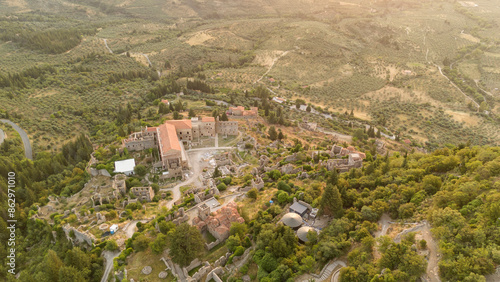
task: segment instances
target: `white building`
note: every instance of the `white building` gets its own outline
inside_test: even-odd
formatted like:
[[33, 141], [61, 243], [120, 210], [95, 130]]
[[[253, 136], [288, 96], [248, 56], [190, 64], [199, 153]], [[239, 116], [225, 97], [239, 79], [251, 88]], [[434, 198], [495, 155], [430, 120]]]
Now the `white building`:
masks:
[[135, 160], [133, 159], [126, 159], [128, 160], [116, 161], [115, 164], [115, 173], [122, 173], [128, 176], [134, 174], [135, 162]]

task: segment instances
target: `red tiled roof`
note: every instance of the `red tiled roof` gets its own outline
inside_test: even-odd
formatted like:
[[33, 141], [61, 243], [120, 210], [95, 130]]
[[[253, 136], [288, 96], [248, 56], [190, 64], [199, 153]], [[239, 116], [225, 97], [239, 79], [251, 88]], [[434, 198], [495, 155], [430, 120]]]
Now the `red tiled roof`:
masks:
[[161, 144], [160, 149], [162, 154], [165, 153], [170, 150], [176, 150], [181, 151], [181, 147], [178, 139], [177, 136], [176, 130], [174, 125], [167, 123], [166, 123], [159, 126], [159, 135]]
[[202, 117], [202, 122], [215, 122], [215, 118], [213, 117]]
[[176, 130], [179, 129], [192, 129], [192, 125], [191, 120], [170, 120], [166, 121], [166, 124], [169, 124], [174, 125]]
[[169, 101], [164, 99], [160, 101], [163, 103], [168, 104], [169, 104]]
[[148, 127], [147, 130], [149, 132], [156, 132], [157, 131], [157, 127]]

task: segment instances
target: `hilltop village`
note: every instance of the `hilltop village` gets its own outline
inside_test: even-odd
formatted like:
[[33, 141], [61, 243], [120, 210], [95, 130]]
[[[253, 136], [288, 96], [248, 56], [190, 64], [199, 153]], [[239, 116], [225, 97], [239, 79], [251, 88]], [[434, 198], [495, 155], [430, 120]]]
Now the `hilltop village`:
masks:
[[[177, 279], [181, 281], [219, 281], [223, 277], [234, 274], [234, 269], [248, 263], [253, 244], [247, 234], [240, 234], [239, 246], [234, 246], [234, 230], [240, 228], [246, 231], [250, 216], [254, 217], [266, 210], [276, 216], [277, 224], [290, 227], [299, 243], [306, 244], [310, 239], [309, 233], [320, 235], [322, 229], [328, 226], [333, 214], [324, 213], [306, 190], [293, 188], [294, 183], [307, 183], [322, 169], [335, 174], [362, 167], [367, 155], [340, 139], [320, 133], [316, 124], [307, 121], [292, 138], [273, 126], [265, 129], [266, 120], [260, 117], [258, 107], [229, 106], [222, 116], [200, 116], [177, 120], [168, 119], [155, 126], [146, 126], [122, 139], [118, 149], [123, 157], [113, 163], [113, 172], [98, 163], [109, 162], [98, 155], [105, 151], [101, 148], [95, 151], [88, 167], [91, 178], [82, 191], [68, 198], [51, 197], [48, 205], [41, 207], [35, 217], [64, 223], [63, 230], [71, 241], [79, 245], [95, 246], [101, 242], [113, 242], [109, 252], [115, 256], [113, 264], [108, 264], [107, 269], [119, 279], [127, 279], [135, 281], [154, 276], [158, 279]], [[186, 264], [179, 263], [173, 256], [163, 250], [166, 243], [160, 241], [161, 235], [185, 223], [202, 234], [204, 250], [194, 253], [193, 260]], [[298, 138], [300, 134], [313, 135], [326, 141], [325, 147], [306, 148]], [[377, 138], [377, 153], [385, 154], [385, 142]], [[135, 253], [130, 250], [145, 249], [150, 244], [150, 251]], [[271, 189], [281, 177], [278, 186], [277, 195]], [[281, 105], [285, 100], [280, 98], [272, 100]], [[160, 102], [169, 105], [166, 99]], [[141, 246], [140, 241], [149, 241]], [[63, 206], [72, 208], [64, 211]]]

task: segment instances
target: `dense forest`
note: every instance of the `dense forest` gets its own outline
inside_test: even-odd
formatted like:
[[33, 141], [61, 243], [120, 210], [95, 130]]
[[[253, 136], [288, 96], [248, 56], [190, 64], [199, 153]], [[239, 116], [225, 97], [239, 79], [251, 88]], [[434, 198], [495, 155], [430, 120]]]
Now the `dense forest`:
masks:
[[[92, 253], [86, 253], [78, 249], [73, 249], [71, 244], [66, 240], [61, 228], [57, 226], [51, 226], [45, 222], [31, 217], [37, 210], [37, 206], [46, 204], [50, 195], [68, 196], [81, 190], [89, 178], [85, 168], [93, 149], [90, 142], [86, 136], [80, 135], [77, 139], [64, 145], [61, 152], [55, 153], [39, 152], [34, 161], [25, 159], [19, 138], [7, 141], [1, 146], [0, 165], [0, 194], [2, 199], [7, 199], [7, 176], [9, 172], [14, 172], [16, 176], [16, 186], [15, 190], [16, 208], [15, 217], [17, 221], [16, 228], [16, 241], [17, 246], [16, 271], [25, 271], [25, 275], [21, 275], [21, 281], [95, 281], [89, 278], [96, 272], [101, 271], [102, 259], [99, 258], [100, 251], [96, 249]], [[0, 208], [0, 228], [5, 231], [7, 226], [8, 205], [7, 201], [2, 201]], [[0, 254], [4, 259], [7, 254], [7, 233], [1, 232], [2, 242], [0, 246]], [[11, 281], [13, 277], [7, 273], [7, 265], [3, 262], [0, 271], [0, 279]], [[85, 279], [67, 280], [77, 268]], [[57, 235], [54, 239], [51, 231], [56, 231]], [[97, 266], [90, 266], [97, 262]], [[51, 242], [55, 241], [55, 246]]]

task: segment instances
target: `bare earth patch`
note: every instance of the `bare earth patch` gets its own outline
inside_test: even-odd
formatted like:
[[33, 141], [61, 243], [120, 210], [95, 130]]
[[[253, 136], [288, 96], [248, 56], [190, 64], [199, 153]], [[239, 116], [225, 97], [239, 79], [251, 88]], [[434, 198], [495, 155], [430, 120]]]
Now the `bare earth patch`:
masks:
[[480, 41], [480, 39], [473, 36], [469, 34], [461, 33], [460, 36], [462, 38], [470, 41], [475, 43], [479, 43]]
[[480, 123], [480, 119], [479, 118], [475, 116], [471, 116], [469, 113], [447, 110], [446, 113], [451, 115], [453, 119], [459, 122], [463, 122], [467, 125], [470, 126], [475, 126], [479, 124]]
[[130, 56], [140, 63], [146, 66], [149, 66], [149, 64], [145, 56], [141, 54], [135, 53], [130, 53]]
[[215, 38], [206, 32], [208, 31], [201, 31], [197, 33], [196, 33], [185, 42], [192, 46], [195, 45], [201, 45], [205, 43], [205, 42], [209, 40], [213, 39]]

